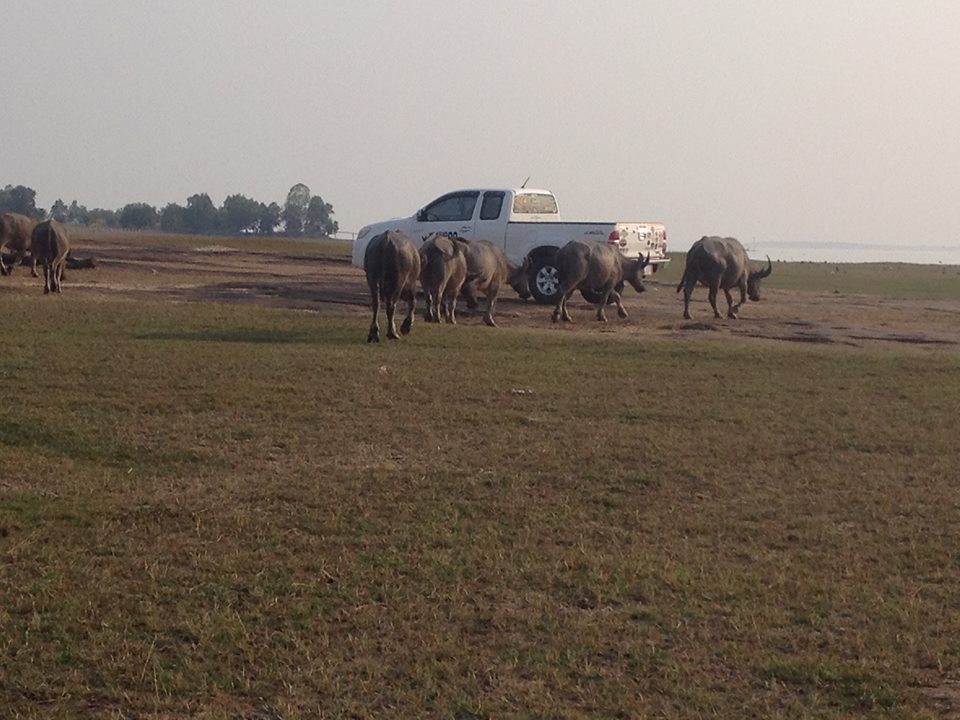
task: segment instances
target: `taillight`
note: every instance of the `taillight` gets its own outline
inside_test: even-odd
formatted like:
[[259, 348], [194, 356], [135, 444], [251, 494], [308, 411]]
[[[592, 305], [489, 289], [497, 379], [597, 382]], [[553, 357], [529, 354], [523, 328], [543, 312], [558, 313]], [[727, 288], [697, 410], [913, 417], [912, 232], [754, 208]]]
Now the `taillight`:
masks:
[[615, 229], [615, 230], [611, 232], [608, 238], [608, 242], [612, 244], [618, 244], [620, 241], [620, 235], [619, 231]]

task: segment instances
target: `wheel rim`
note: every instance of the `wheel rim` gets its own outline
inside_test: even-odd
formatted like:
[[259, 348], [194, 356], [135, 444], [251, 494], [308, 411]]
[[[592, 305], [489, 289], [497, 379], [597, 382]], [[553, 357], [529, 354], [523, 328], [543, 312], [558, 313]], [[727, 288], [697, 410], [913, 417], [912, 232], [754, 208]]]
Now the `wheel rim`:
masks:
[[535, 279], [535, 285], [540, 293], [547, 296], [556, 294], [559, 285], [558, 281], [556, 268], [552, 266], [543, 266], [537, 273]]

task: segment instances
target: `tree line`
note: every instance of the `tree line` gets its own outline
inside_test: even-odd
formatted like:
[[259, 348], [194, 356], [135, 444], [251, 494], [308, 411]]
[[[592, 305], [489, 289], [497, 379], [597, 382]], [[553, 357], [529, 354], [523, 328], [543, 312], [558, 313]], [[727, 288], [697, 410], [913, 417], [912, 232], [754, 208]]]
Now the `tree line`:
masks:
[[185, 205], [170, 203], [161, 209], [144, 202], [130, 203], [116, 210], [98, 208], [88, 209], [74, 200], [68, 205], [60, 198], [47, 210], [35, 206], [36, 193], [31, 187], [6, 185], [0, 192], [0, 212], [14, 212], [41, 219], [51, 218], [64, 223], [136, 230], [158, 230], [173, 233], [212, 234], [250, 234], [271, 235], [280, 233], [291, 236], [321, 237], [334, 235], [339, 229], [332, 204], [324, 201], [321, 196], [312, 194], [310, 188], [302, 183], [296, 183], [289, 191], [282, 207], [277, 202], [263, 203], [240, 194], [228, 195], [218, 208], [207, 193], [198, 193], [187, 198]]

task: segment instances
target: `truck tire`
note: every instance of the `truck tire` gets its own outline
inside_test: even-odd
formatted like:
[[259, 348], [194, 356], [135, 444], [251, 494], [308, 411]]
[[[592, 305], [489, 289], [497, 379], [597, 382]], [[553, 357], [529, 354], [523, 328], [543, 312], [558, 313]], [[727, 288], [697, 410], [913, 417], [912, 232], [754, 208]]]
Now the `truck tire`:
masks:
[[533, 297], [538, 304], [551, 305], [557, 303], [559, 291], [559, 281], [557, 269], [551, 254], [543, 254], [532, 260], [529, 273], [529, 288]]

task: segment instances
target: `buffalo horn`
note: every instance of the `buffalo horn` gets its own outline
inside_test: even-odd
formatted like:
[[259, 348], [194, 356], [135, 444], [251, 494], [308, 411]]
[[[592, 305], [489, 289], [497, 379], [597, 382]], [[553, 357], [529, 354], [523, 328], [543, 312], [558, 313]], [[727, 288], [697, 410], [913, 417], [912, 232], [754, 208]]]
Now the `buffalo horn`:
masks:
[[768, 267], [753, 273], [754, 278], [759, 280], [767, 277], [771, 274], [772, 270], [772, 262], [767, 255]]

